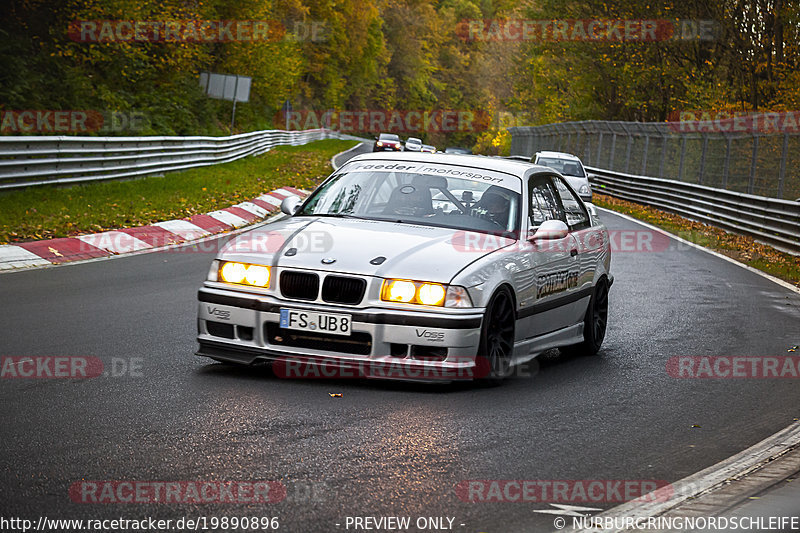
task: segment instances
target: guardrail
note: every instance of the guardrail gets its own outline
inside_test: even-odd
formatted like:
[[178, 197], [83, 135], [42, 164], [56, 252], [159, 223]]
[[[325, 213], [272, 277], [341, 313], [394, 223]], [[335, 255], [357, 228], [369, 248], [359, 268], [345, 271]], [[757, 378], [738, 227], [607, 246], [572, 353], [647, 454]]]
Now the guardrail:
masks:
[[[512, 135], [511, 154], [531, 156], [537, 151], [550, 150], [573, 153], [582, 159], [584, 164], [624, 173], [670, 179], [749, 194], [793, 200], [800, 197], [800, 135], [796, 127], [781, 131], [762, 127], [771, 114], [765, 113], [760, 121], [751, 117], [750, 127], [741, 131], [729, 124], [722, 124], [717, 121], [666, 122], [652, 123], [609, 121], [578, 121], [527, 127], [508, 128]], [[728, 131], [720, 131], [724, 125]]]
[[[648, 123], [585, 121], [508, 129], [512, 133], [511, 157], [530, 157], [537, 151], [550, 150], [574, 153], [592, 167], [585, 167], [595, 176], [590, 178], [594, 191], [668, 211], [731, 231], [747, 235], [791, 253], [800, 253], [800, 202], [780, 198], [800, 194], [800, 177], [797, 148], [800, 144], [800, 134], [767, 135], [758, 133], [682, 132], [683, 123]], [[758, 194], [775, 194], [778, 199]]]
[[800, 202], [753, 195], [672, 180], [627, 174], [586, 166], [594, 191], [600, 193], [665, 210], [731, 231], [751, 236], [758, 240], [793, 253], [800, 253]]
[[61, 136], [18, 136], [0, 137], [0, 189], [10, 189], [51, 184], [65, 184], [162, 174], [167, 172], [229, 162], [252, 155], [258, 155], [280, 145], [300, 145], [327, 138], [365, 140], [325, 129], [298, 131], [266, 130], [224, 137], [195, 136], [191, 137], [83, 137]]

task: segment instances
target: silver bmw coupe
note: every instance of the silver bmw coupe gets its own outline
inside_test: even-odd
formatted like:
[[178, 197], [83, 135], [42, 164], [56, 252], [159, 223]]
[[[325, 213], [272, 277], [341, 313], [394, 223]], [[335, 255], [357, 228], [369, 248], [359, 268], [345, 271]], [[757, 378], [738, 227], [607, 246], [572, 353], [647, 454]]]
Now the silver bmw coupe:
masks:
[[593, 355], [599, 351], [606, 332], [611, 259], [608, 232], [591, 205], [587, 207], [561, 174], [549, 168], [494, 157], [407, 153], [365, 154], [351, 159], [303, 200], [295, 195], [285, 199], [280, 208], [286, 216], [234, 238], [219, 252], [199, 293], [198, 324], [199, 355], [225, 362], [247, 364], [270, 363], [286, 376], [374, 377], [424, 381], [478, 379], [495, 385], [511, 374], [514, 367], [554, 347]]

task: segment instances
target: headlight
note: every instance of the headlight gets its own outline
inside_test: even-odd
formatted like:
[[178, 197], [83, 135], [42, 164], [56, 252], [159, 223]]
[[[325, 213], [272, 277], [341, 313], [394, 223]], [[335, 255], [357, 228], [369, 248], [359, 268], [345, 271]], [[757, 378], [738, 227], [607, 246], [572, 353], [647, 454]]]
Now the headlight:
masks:
[[590, 189], [588, 185], [582, 185], [579, 190], [579, 194], [590, 194]]
[[383, 281], [380, 296], [382, 301], [445, 307], [473, 307], [466, 289], [462, 287], [445, 285], [439, 283], [389, 279]]
[[376, 145], [380, 147], [383, 146], [383, 143], [379, 141], [379, 142], [376, 143]]
[[266, 288], [269, 287], [270, 277], [270, 267], [259, 265], [249, 264], [237, 262], [223, 261], [219, 263], [218, 274], [218, 279], [225, 282]]

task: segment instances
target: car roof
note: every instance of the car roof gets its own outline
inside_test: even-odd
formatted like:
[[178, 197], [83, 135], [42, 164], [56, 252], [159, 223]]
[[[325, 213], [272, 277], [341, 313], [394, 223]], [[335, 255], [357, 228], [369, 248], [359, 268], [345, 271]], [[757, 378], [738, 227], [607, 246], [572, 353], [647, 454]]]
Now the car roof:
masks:
[[536, 154], [537, 156], [544, 157], [573, 160], [578, 162], [582, 161], [578, 157], [574, 155], [569, 153], [550, 151], [541, 151]]
[[447, 154], [440, 152], [423, 156], [416, 152], [400, 152], [396, 153], [376, 152], [357, 155], [347, 162], [356, 161], [400, 161], [417, 162], [425, 164], [436, 163], [498, 171], [517, 176], [521, 178], [532, 173], [541, 172], [552, 173], [553, 169], [523, 161], [478, 155], [452, 154]]

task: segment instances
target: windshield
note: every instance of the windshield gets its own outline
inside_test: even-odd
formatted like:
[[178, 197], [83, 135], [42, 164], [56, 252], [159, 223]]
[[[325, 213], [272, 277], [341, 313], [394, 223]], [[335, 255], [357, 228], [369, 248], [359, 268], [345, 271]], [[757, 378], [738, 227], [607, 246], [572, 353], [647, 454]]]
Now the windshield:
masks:
[[583, 178], [586, 177], [582, 166], [580, 162], [575, 160], [571, 160], [554, 158], [539, 158], [537, 164], [550, 168], [557, 171], [564, 176], [570, 176]]
[[296, 216], [305, 215], [350, 217], [434, 226], [488, 233], [517, 232], [519, 227], [520, 199], [519, 193], [500, 184], [501, 181], [520, 180], [511, 176], [494, 178], [492, 172], [480, 170], [468, 171], [451, 169], [451, 171], [468, 177], [463, 178], [402, 171], [356, 171], [337, 174], [315, 191]]
[[379, 139], [379, 140], [392, 141], [398, 141], [400, 140], [398, 135], [392, 134], [380, 134]]

